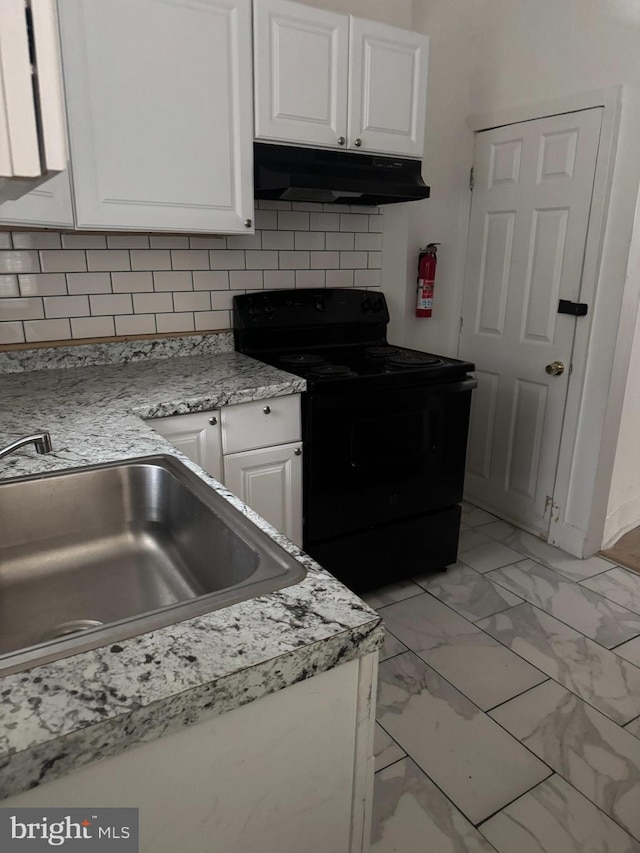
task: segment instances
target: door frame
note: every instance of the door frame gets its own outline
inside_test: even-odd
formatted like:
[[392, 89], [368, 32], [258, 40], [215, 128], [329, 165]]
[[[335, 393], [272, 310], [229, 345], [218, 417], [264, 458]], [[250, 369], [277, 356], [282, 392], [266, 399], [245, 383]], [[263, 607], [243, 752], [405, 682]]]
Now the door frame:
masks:
[[[618, 429], [636, 313], [626, 297], [634, 296], [636, 309], [640, 293], [628, 294], [625, 290], [626, 270], [640, 175], [636, 146], [640, 135], [640, 99], [621, 86], [617, 86], [468, 118], [467, 125], [474, 133], [512, 124], [598, 107], [604, 108], [579, 299], [589, 304], [589, 313], [584, 320], [577, 320], [572, 365], [559, 452], [548, 541], [578, 557], [588, 556], [599, 550], [602, 544]], [[624, 325], [627, 312], [633, 314], [633, 323]], [[625, 299], [625, 311], [622, 315], [623, 295]]]

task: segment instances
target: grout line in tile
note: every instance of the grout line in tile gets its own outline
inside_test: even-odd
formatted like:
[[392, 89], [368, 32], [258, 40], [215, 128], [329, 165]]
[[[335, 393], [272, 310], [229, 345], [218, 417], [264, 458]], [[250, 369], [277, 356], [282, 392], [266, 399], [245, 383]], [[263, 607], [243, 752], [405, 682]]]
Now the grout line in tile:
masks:
[[[549, 681], [554, 680], [549, 676], [540, 670], [538, 670], [541, 674], [545, 676], [544, 680], [527, 688], [519, 693], [487, 709], [485, 713], [489, 714], [491, 712], [501, 707], [511, 701], [524, 695]], [[528, 664], [535, 669], [539, 669], [532, 664]]]
[[[401, 761], [405, 760], [407, 758], [411, 758], [405, 750], [402, 750], [405, 754], [386, 765], [378, 770], [374, 771], [374, 777], [393, 766]], [[414, 759], [410, 759], [415, 763]]]
[[[530, 792], [545, 782], [554, 775], [557, 775], [553, 769], [549, 768], [550, 772], [548, 776], [538, 782], [522, 793], [515, 797], [510, 801], [487, 817], [478, 823], [473, 825], [478, 829], [486, 822], [507, 808], [522, 797], [526, 796]], [[538, 758], [543, 764], [547, 763]]]
[[383, 605], [375, 610], [382, 615], [381, 611], [391, 606], [416, 597], [423, 594], [427, 591], [420, 587], [420, 592], [414, 593], [406, 597], [393, 602]]

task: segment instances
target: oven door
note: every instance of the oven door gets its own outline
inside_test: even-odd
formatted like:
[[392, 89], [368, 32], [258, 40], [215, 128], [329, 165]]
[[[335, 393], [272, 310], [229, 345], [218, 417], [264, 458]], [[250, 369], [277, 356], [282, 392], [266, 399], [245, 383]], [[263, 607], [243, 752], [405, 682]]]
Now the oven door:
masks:
[[372, 393], [335, 394], [325, 389], [322, 394], [308, 396], [304, 412], [305, 458], [304, 511], [305, 542], [316, 542], [452, 506], [462, 499], [471, 392], [476, 384], [475, 379], [458, 382], [388, 390]]

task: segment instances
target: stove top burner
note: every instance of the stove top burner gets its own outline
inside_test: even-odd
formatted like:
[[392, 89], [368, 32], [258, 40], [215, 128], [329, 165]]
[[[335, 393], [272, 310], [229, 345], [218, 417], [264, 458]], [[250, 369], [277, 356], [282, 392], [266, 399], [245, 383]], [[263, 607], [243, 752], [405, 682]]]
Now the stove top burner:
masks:
[[332, 364], [320, 364], [320, 365], [312, 368], [310, 372], [310, 376], [316, 378], [327, 378], [344, 377], [354, 375], [350, 368], [344, 365]]
[[379, 346], [368, 346], [364, 348], [364, 354], [372, 358], [387, 358], [399, 352], [399, 348], [391, 345], [381, 345]]
[[443, 363], [440, 358], [416, 352], [414, 353], [401, 353], [389, 357], [386, 363], [388, 367], [399, 370], [409, 368], [413, 368], [434, 367]]
[[312, 353], [293, 353], [295, 354], [285, 355], [280, 358], [280, 362], [284, 365], [295, 365], [303, 367], [314, 367], [322, 364], [325, 360], [322, 356]]

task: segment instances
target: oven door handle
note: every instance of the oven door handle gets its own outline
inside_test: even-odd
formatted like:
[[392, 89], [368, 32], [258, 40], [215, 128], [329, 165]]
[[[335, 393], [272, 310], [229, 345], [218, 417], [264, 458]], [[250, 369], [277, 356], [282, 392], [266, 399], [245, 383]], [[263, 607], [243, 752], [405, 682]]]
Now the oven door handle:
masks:
[[433, 386], [434, 392], [450, 394], [459, 393], [463, 393], [471, 391], [479, 386], [476, 378], [469, 378], [462, 381], [451, 383]]

